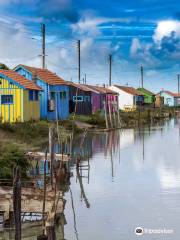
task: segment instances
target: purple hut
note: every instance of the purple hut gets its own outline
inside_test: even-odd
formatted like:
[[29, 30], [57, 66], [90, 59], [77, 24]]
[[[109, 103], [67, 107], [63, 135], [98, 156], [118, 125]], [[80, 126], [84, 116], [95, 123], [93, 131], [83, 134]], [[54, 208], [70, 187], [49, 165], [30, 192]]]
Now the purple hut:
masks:
[[108, 103], [111, 107], [111, 108], [117, 105], [118, 103], [118, 97], [117, 93], [111, 90], [104, 87], [97, 86], [85, 85], [83, 85], [91, 91], [91, 99], [92, 109], [92, 113], [94, 113], [100, 110], [104, 110], [104, 101], [106, 104], [107, 109], [108, 107]]

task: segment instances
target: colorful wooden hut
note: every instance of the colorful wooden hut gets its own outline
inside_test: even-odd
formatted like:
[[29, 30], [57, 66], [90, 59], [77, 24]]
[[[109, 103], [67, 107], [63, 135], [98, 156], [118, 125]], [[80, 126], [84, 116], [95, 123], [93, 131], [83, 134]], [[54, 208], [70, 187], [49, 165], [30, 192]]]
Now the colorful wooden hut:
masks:
[[7, 122], [11, 123], [16, 122], [21, 122], [33, 120], [39, 120], [40, 118], [40, 106], [39, 95], [41, 90], [42, 89], [33, 82], [29, 80], [17, 73], [11, 70], [0, 70], [0, 118], [1, 122]]
[[69, 112], [71, 113], [75, 113], [79, 115], [87, 115], [92, 114], [91, 94], [91, 90], [84, 85], [80, 84], [72, 83], [74, 82], [69, 82]]
[[99, 86], [85, 85], [85, 86], [91, 90], [91, 94], [92, 112], [95, 113], [96, 111], [103, 110], [104, 110], [104, 102], [106, 105], [107, 111], [109, 108], [113, 109], [117, 108], [118, 104], [118, 94], [110, 89], [107, 89], [109, 88]]
[[141, 92], [144, 96], [144, 104], [150, 105], [154, 105], [155, 101], [155, 94], [152, 92], [144, 88], [138, 88], [137, 90]]
[[160, 93], [160, 96], [164, 98], [164, 105], [172, 107], [175, 106], [180, 106], [180, 93], [174, 93], [170, 91], [164, 90], [163, 89]]
[[58, 119], [63, 120], [68, 118], [69, 116], [69, 88], [66, 81], [61, 78], [54, 73], [46, 69], [31, 67], [23, 65], [18, 65], [14, 70], [32, 82], [34, 82], [43, 89], [43, 92], [41, 92], [40, 99], [40, 115], [41, 119], [54, 120]]
[[161, 96], [160, 93], [157, 93], [155, 96], [155, 107], [159, 108], [162, 107], [163, 107], [164, 103], [164, 97]]
[[136, 107], [142, 106], [144, 103], [144, 95], [139, 91], [132, 87], [124, 86], [114, 85], [109, 87], [110, 89], [118, 93], [119, 99], [118, 98], [119, 109], [124, 110], [130, 111], [136, 109]]

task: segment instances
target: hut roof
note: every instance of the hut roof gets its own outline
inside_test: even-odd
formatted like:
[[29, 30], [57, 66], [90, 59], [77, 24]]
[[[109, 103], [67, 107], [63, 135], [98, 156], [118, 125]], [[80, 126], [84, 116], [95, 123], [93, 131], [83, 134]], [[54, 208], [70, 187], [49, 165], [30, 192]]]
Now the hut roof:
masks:
[[25, 69], [31, 73], [33, 75], [38, 76], [36, 77], [51, 85], [67, 85], [67, 82], [63, 79], [47, 69], [44, 69], [33, 67], [28, 66], [20, 64], [21, 65], [19, 65], [14, 69], [19, 69], [17, 68], [21, 67]]
[[145, 88], [138, 88], [137, 90], [141, 92], [141, 90], [143, 94], [143, 92], [149, 95], [155, 96], [154, 95], [156, 94], [150, 91]]
[[117, 95], [118, 94], [114, 91], [108, 88], [100, 86], [88, 85], [84, 85], [86, 86], [92, 91], [103, 94], [113, 94]]
[[173, 97], [180, 97], [180, 93], [174, 93], [170, 91], [164, 90], [166, 91], [161, 91], [164, 92], [169, 95]]
[[38, 86], [34, 83], [34, 82], [27, 79], [16, 72], [12, 70], [0, 70], [0, 75], [1, 77], [5, 77], [8, 78], [17, 83], [21, 86], [27, 89], [34, 90], [43, 90]]
[[132, 87], [125, 86], [113, 85], [118, 88], [119, 88], [119, 89], [124, 91], [128, 93], [129, 94], [137, 96], [143, 96], [142, 92], [139, 91]]

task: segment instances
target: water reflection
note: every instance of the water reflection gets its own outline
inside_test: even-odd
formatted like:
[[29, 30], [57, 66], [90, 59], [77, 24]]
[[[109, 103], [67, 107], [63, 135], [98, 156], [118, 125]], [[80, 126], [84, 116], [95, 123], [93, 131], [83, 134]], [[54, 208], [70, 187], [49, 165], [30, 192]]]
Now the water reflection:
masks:
[[[70, 194], [66, 193], [67, 204], [65, 209], [65, 213], [67, 221], [65, 228], [65, 238], [70, 240], [77, 239], [76, 232], [78, 229], [78, 239], [88, 240], [93, 239], [111, 239], [115, 240], [124, 239], [138, 239], [134, 233], [134, 229], [138, 226], [149, 228], [161, 228], [174, 229], [174, 235], [166, 236], [158, 235], [152, 236], [144, 235], [142, 239], [179, 239], [180, 232], [178, 223], [180, 219], [180, 160], [179, 162], [180, 150], [179, 146], [180, 140], [180, 122], [177, 118], [170, 121], [165, 121], [163, 125], [157, 126], [151, 126], [138, 129], [132, 129], [120, 130], [108, 133], [88, 134], [84, 142], [82, 164], [89, 165], [90, 170], [88, 179], [89, 183], [84, 176], [86, 175], [76, 168], [73, 161], [71, 166], [74, 176], [71, 180], [71, 189], [73, 193], [73, 201], [76, 212], [76, 230], [73, 230], [73, 213], [70, 207]], [[78, 154], [80, 151], [78, 141], [76, 140], [75, 152]]]

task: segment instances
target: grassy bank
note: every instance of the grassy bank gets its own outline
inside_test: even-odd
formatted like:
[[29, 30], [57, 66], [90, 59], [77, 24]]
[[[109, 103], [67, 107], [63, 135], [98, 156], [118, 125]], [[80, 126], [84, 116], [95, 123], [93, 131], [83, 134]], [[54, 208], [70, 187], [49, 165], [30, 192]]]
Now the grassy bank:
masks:
[[167, 118], [171, 118], [177, 116], [177, 114], [180, 109], [178, 108], [167, 108], [163, 107], [165, 108], [159, 108], [139, 109], [133, 112], [121, 112], [120, 114], [122, 122], [122, 127], [128, 128], [133, 127], [137, 127], [143, 125], [147, 125], [160, 122], [164, 120], [163, 119]]
[[[156, 123], [163, 120], [163, 119], [168, 118], [174, 117], [176, 116], [178, 111], [180, 111], [180, 108], [175, 108], [165, 107], [163, 108], [144, 108], [138, 109], [135, 111], [130, 112], [126, 112], [120, 111], [119, 115], [121, 120], [121, 127], [124, 128], [132, 128], [140, 126], [138, 125], [143, 125]], [[90, 125], [91, 128], [98, 128], [96, 129], [102, 128], [102, 129], [106, 128], [105, 117], [103, 113], [98, 112], [98, 113], [91, 115], [85, 115], [87, 116], [82, 115], [76, 116], [75, 120], [79, 122], [82, 122]], [[108, 119], [109, 121], [109, 117], [108, 115]]]

